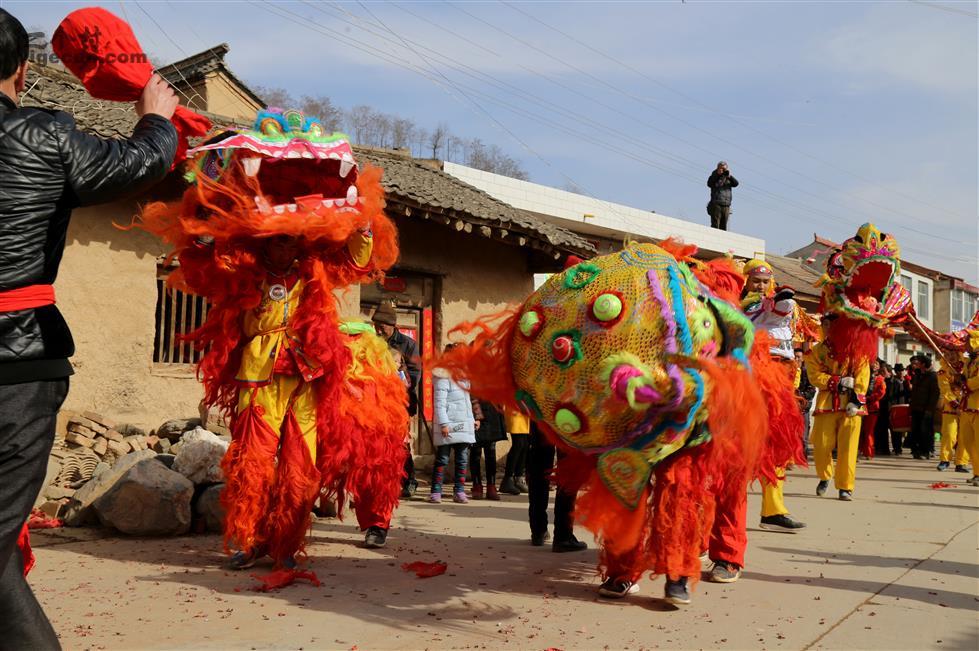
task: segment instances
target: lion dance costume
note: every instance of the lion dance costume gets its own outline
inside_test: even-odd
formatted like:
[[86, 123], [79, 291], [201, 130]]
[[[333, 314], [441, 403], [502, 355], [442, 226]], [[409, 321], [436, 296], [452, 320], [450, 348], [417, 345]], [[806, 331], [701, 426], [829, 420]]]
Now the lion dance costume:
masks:
[[900, 274], [900, 249], [893, 237], [878, 230], [873, 224], [867, 223], [828, 258], [826, 272], [821, 279], [824, 340], [812, 348], [806, 359], [808, 378], [819, 389], [812, 430], [815, 466], [819, 480], [817, 495], [823, 495], [834, 472], [832, 452], [836, 448], [838, 461], [835, 471], [835, 485], [842, 500], [852, 499], [862, 415], [867, 415], [866, 400], [870, 379], [870, 362], [876, 358], [880, 333], [891, 322], [907, 312], [911, 303], [909, 292], [896, 280]]
[[[726, 486], [744, 486], [754, 474], [768, 430], [768, 413], [762, 388], [752, 370], [754, 328], [732, 302], [740, 290], [738, 271], [725, 259], [695, 268], [678, 259], [694, 250], [669, 241], [666, 248], [649, 244], [630, 245], [622, 252], [571, 265], [562, 273], [553, 276], [517, 309], [459, 327], [457, 334], [476, 334], [471, 344], [451, 349], [437, 362], [458, 378], [469, 379], [476, 396], [529, 413], [549, 439], [569, 454], [556, 479], [570, 490], [584, 489], [576, 508], [576, 518], [599, 538], [605, 579], [635, 582], [645, 571], [667, 575], [669, 584], [695, 582], [700, 572], [700, 554], [714, 516], [712, 493]], [[794, 403], [790, 384], [786, 382], [788, 404]], [[726, 287], [730, 298], [721, 298]]]
[[[399, 495], [407, 427], [406, 394], [386, 347], [363, 323], [340, 324], [334, 290], [375, 278], [397, 260], [396, 228], [384, 214], [379, 168], [359, 170], [345, 135], [326, 133], [319, 121], [296, 111], [260, 111], [251, 130], [225, 131], [191, 151], [190, 185], [179, 205], [151, 204], [143, 211], [139, 225], [172, 245], [180, 265], [169, 282], [211, 301], [205, 324], [190, 337], [205, 352], [197, 370], [205, 388], [205, 404], [218, 406], [230, 419], [233, 440], [222, 464], [226, 480], [221, 500], [226, 512], [224, 532], [226, 550], [239, 549], [256, 556], [269, 553], [278, 567], [289, 571], [304, 548], [313, 502], [320, 493], [354, 497], [359, 520], [369, 526], [389, 520]], [[292, 266], [274, 273], [264, 259], [269, 240], [287, 240], [297, 251]]]

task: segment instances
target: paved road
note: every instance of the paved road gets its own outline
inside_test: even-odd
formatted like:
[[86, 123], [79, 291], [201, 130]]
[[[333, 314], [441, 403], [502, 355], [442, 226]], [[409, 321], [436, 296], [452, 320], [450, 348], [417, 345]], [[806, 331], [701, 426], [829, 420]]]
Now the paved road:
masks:
[[[67, 649], [538, 649], [649, 649], [654, 648], [811, 649], [978, 649], [979, 637], [979, 490], [962, 484], [966, 475], [936, 472], [933, 465], [904, 458], [860, 462], [854, 502], [815, 497], [812, 470], [797, 470], [790, 474], [786, 490], [789, 507], [810, 526], [798, 536], [756, 530], [760, 497], [750, 496], [748, 569], [740, 582], [732, 585], [698, 584], [693, 605], [680, 611], [661, 603], [662, 580], [643, 582], [642, 592], [623, 602], [607, 602], [596, 597], [595, 551], [559, 555], [528, 545], [524, 499], [435, 506], [416, 501], [401, 506], [387, 549], [362, 550], [353, 524], [327, 520], [316, 522], [310, 555], [323, 586], [298, 585], [270, 595], [250, 592], [251, 578], [219, 569], [219, 541], [214, 535], [155, 540], [119, 539], [91, 530], [69, 530], [35, 537], [39, 564], [30, 577]], [[446, 575], [423, 580], [402, 571], [401, 563], [437, 559], [449, 563]], [[940, 480], [954, 485], [938, 491], [929, 486]]]

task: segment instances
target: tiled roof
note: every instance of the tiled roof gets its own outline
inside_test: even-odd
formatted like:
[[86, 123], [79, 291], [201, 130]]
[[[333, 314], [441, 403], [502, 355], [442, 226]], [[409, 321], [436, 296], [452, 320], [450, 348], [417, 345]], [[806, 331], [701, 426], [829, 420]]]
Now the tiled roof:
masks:
[[389, 201], [394, 200], [409, 207], [416, 206], [423, 211], [423, 217], [433, 218], [432, 212], [445, 223], [458, 219], [478, 227], [487, 237], [497, 237], [501, 231], [507, 231], [504, 239], [523, 237], [537, 239], [558, 250], [583, 255], [595, 255], [595, 248], [591, 243], [570, 231], [548, 223], [497, 199], [469, 184], [439, 170], [432, 161], [422, 162], [402, 153], [370, 148], [354, 147], [357, 158], [384, 169], [383, 182]]
[[821, 275], [805, 264], [803, 260], [770, 254], [765, 255], [765, 260], [772, 266], [776, 283], [780, 285], [787, 285], [793, 288], [798, 294], [807, 295], [815, 298], [819, 298], [819, 290], [814, 287]]
[[[567, 230], [549, 224], [509, 205], [427, 164], [397, 152], [357, 147], [357, 158], [384, 168], [384, 185], [389, 201], [399, 204], [401, 210], [415, 208], [422, 218], [428, 216], [439, 225], [452, 227], [461, 222], [465, 230], [503, 241], [540, 250], [556, 258], [560, 254], [594, 255], [594, 248], [588, 241]], [[64, 111], [74, 116], [80, 129], [105, 137], [126, 137], [131, 133], [137, 119], [132, 104], [93, 99], [69, 72], [49, 66], [32, 66], [29, 70], [27, 91], [22, 100], [23, 105]], [[205, 113], [217, 125], [229, 125], [233, 123], [232, 119]]]
[[265, 101], [260, 97], [246, 84], [234, 75], [224, 60], [230, 49], [227, 43], [222, 43], [206, 50], [157, 69], [158, 74], [176, 87], [185, 89], [188, 83], [192, 84], [203, 79], [206, 75], [212, 72], [220, 72], [226, 76], [254, 101], [262, 106], [266, 105]]

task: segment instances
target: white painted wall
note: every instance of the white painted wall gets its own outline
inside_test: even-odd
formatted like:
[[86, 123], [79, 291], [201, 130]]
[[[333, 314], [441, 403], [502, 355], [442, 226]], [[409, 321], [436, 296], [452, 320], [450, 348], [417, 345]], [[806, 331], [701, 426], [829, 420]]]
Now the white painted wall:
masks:
[[660, 239], [676, 236], [703, 249], [720, 253], [732, 252], [736, 256], [749, 258], [765, 252], [765, 240], [754, 237], [711, 228], [705, 224], [699, 224], [628, 206], [592, 198], [551, 187], [514, 179], [445, 161], [444, 171], [506, 203], [517, 208], [541, 214], [551, 222], [585, 236], [589, 233], [597, 233], [615, 239], [624, 239], [629, 236]]

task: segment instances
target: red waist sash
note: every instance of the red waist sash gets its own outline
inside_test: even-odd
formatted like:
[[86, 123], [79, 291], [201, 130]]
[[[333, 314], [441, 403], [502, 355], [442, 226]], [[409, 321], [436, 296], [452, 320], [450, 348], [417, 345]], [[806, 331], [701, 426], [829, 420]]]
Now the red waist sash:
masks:
[[0, 292], [0, 313], [29, 309], [55, 304], [55, 293], [52, 285], [32, 285], [24, 287]]

